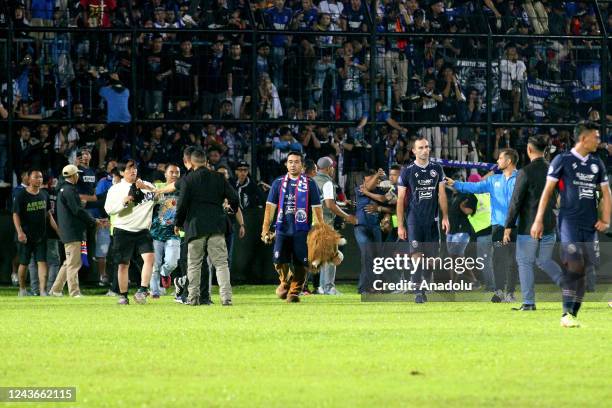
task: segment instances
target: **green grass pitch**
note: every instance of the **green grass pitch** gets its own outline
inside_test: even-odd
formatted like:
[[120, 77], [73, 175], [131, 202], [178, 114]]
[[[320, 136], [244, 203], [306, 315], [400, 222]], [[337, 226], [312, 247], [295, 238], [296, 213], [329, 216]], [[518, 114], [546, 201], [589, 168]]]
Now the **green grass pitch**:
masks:
[[18, 406], [225, 407], [405, 407], [414, 406], [467, 407], [477, 406], [524, 407], [604, 407], [612, 402], [612, 311], [605, 302], [586, 303], [579, 317], [584, 326], [579, 329], [560, 329], [560, 303], [539, 303], [537, 312], [511, 312], [511, 304], [430, 302], [422, 306], [411, 303], [362, 303], [351, 285], [342, 285], [343, 297], [308, 296], [300, 304], [287, 304], [275, 298], [273, 286], [242, 286], [234, 288], [234, 307], [221, 307], [217, 295], [213, 306], [192, 308], [173, 303], [170, 295], [143, 305], [117, 306], [115, 297], [89, 296], [81, 299], [59, 298], [17, 298], [15, 289], [0, 290], [0, 342], [3, 351], [0, 367], [0, 386], [77, 386], [77, 402], [47, 405], [23, 403]]

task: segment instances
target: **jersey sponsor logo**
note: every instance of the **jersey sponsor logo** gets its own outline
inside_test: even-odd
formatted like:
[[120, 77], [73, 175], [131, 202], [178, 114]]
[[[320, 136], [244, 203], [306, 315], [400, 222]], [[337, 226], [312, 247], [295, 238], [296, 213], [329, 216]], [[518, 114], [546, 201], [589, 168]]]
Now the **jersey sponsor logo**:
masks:
[[83, 176], [82, 178], [84, 183], [95, 183], [95, 176]]
[[584, 199], [582, 198], [589, 199], [594, 199], [594, 189], [587, 187], [579, 187], [579, 199]]
[[586, 174], [578, 172], [576, 172], [576, 177], [580, 180], [586, 182], [592, 182], [595, 176], [594, 174]]
[[592, 163], [594, 164], [591, 164], [590, 168], [593, 173], [596, 174], [599, 172], [599, 168], [596, 164]]
[[431, 179], [426, 179], [422, 180], [417, 180], [417, 183], [422, 186], [428, 186], [432, 184], [433, 180]]
[[420, 190], [422, 191], [418, 191], [418, 194], [419, 200], [431, 200], [433, 197], [433, 191], [429, 190]]

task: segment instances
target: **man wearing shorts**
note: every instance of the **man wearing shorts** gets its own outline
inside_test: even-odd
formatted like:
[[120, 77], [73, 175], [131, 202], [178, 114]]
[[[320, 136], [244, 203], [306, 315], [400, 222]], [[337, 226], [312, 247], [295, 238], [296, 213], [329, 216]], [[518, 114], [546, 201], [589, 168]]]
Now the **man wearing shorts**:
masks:
[[154, 254], [153, 241], [149, 230], [151, 226], [154, 203], [154, 186], [137, 178], [137, 170], [136, 163], [130, 159], [125, 165], [125, 169], [119, 169], [123, 177], [120, 183], [113, 185], [108, 192], [104, 209], [113, 219], [113, 248], [118, 266], [118, 275], [120, 295], [117, 304], [125, 305], [129, 304], [128, 297], [128, 273], [130, 262], [134, 251], [141, 255], [143, 262], [141, 274], [141, 284], [134, 296], [134, 300], [140, 304], [144, 304], [149, 293], [148, 289], [151, 277], [154, 260]]
[[[275, 268], [279, 275], [280, 283], [276, 290], [277, 296], [282, 299], [286, 299], [288, 303], [299, 302], [299, 295], [306, 278], [308, 262], [307, 235], [312, 223], [313, 210], [318, 224], [324, 222], [319, 192], [316, 182], [302, 173], [303, 159], [301, 153], [293, 151], [288, 154], [286, 161], [287, 174], [278, 178], [273, 182], [267, 199], [261, 237], [264, 242], [268, 240], [272, 216], [276, 213], [276, 235], [274, 244], [273, 261]], [[290, 275], [290, 267], [293, 263], [294, 272]]]
[[40, 296], [47, 296], [46, 288], [47, 280], [47, 265], [46, 261], [47, 243], [47, 219], [53, 229], [57, 231], [57, 226], [50, 212], [50, 201], [48, 193], [41, 189], [43, 178], [42, 172], [38, 170], [30, 170], [28, 173], [30, 184], [16, 195], [13, 204], [13, 220], [17, 235], [17, 240], [19, 291], [18, 296], [27, 296], [26, 283], [26, 272], [32, 255], [37, 263], [39, 280]]
[[[548, 170], [547, 180], [531, 230], [531, 236], [535, 239], [542, 239], [544, 232], [544, 218], [549, 201], [553, 195], [554, 190], [558, 188], [561, 198], [560, 210], [558, 220], [564, 274], [561, 281], [563, 305], [563, 314], [560, 322], [562, 327], [571, 328], [581, 327], [576, 318], [581, 305], [586, 288], [586, 270], [588, 266], [597, 266], [599, 262], [599, 249], [598, 232], [604, 232], [609, 228], [612, 209], [612, 199], [610, 195], [610, 188], [605, 166], [599, 157], [594, 155], [600, 142], [600, 136], [597, 124], [586, 122], [579, 125], [575, 131], [576, 146], [569, 152], [560, 154], [553, 159]], [[600, 189], [602, 197], [599, 214], [598, 214], [597, 190]]]
[[[425, 137], [421, 136], [414, 141], [413, 152], [416, 158], [414, 162], [402, 170], [398, 184], [398, 198], [396, 207], [398, 222], [398, 239], [410, 242], [410, 253], [413, 258], [436, 256], [440, 238], [438, 224], [438, 211], [442, 213], [442, 226], [445, 232], [450, 231], [447, 206], [448, 208], [447, 197], [444, 184], [445, 175], [440, 164], [429, 162], [430, 150], [429, 142]], [[425, 290], [420, 289], [421, 283], [424, 279], [422, 267], [416, 271], [412, 271], [412, 280], [417, 286], [415, 303], [423, 303], [427, 301]]]

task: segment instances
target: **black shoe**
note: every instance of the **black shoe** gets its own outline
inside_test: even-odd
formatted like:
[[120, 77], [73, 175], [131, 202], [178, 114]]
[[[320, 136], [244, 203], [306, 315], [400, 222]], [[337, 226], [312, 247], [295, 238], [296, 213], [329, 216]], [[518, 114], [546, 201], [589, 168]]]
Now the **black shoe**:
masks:
[[213, 303], [213, 302], [210, 298], [206, 297], [200, 297], [200, 304], [203, 305], [212, 305]]
[[426, 294], [422, 293], [418, 293], [415, 298], [415, 303], [420, 304], [425, 303], [427, 302], [427, 298]]
[[176, 277], [175, 279], [174, 277], [175, 292], [175, 296], [178, 298], [182, 297], [185, 291], [184, 280], [180, 279], [183, 277]]
[[536, 309], [536, 308], [535, 304], [524, 304], [517, 308], [512, 308], [512, 310], [517, 311], [535, 311]]
[[233, 304], [232, 305], [232, 300], [226, 300], [222, 302], [222, 306], [232, 306]]
[[496, 303], [501, 303], [503, 294], [504, 293], [500, 291], [496, 291], [492, 297], [491, 300], [491, 302]]

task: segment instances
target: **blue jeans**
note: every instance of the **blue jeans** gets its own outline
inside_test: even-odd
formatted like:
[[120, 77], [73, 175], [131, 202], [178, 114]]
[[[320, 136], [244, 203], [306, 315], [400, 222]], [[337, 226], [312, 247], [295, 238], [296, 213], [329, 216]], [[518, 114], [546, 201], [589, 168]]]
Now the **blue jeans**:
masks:
[[159, 285], [160, 275], [165, 276], [170, 276], [173, 270], [177, 267], [180, 256], [180, 240], [176, 239], [171, 239], [164, 241], [153, 240], [155, 259], [153, 270], [150, 283], [150, 288], [153, 295], [160, 295], [160, 289]]
[[324, 263], [320, 268], [320, 278], [319, 287], [323, 290], [324, 294], [330, 294], [330, 292], [335, 286], [336, 265], [332, 263]]
[[488, 290], [494, 290], [495, 284], [492, 261], [493, 254], [492, 235], [486, 235], [482, 236], [478, 236], [476, 239], [477, 243], [476, 242], [477, 257], [481, 258], [483, 259], [484, 267], [482, 273], [484, 279], [485, 285]]
[[559, 265], [551, 259], [556, 239], [556, 233], [544, 235], [540, 241], [535, 240], [529, 235], [517, 235], [516, 259], [518, 266], [523, 304], [531, 305], [535, 304], [534, 275], [534, 264], [544, 271], [551, 279], [555, 284], [559, 285], [562, 275], [562, 271]]
[[362, 104], [362, 99], [358, 96], [343, 96], [343, 106], [345, 119], [350, 121], [357, 120], [361, 118], [363, 113]]
[[382, 242], [382, 234], [379, 226], [356, 225], [354, 229], [354, 234], [360, 249], [362, 262], [362, 266], [359, 278], [358, 289], [358, 293], [362, 293], [373, 287], [367, 283], [371, 280], [371, 271], [367, 271], [366, 265], [372, 265], [371, 259], [376, 251], [372, 244]]
[[464, 256], [465, 250], [470, 240], [470, 235], [467, 233], [456, 233], [454, 234], [448, 234], [446, 238], [448, 254], [452, 256], [459, 257]]
[[286, 52], [284, 46], [275, 46], [271, 48], [270, 59], [270, 64], [272, 68], [272, 74], [271, 79], [274, 84], [279, 91], [283, 83], [283, 75], [284, 61]]
[[[47, 278], [46, 289], [49, 293], [56, 278], [60, 268], [59, 240], [55, 239], [47, 239], [47, 246], [46, 261], [48, 270], [47, 273]], [[37, 262], [36, 264], [33, 256], [28, 267], [30, 276], [30, 284], [32, 291], [38, 293], [39, 291], [39, 283]]]

